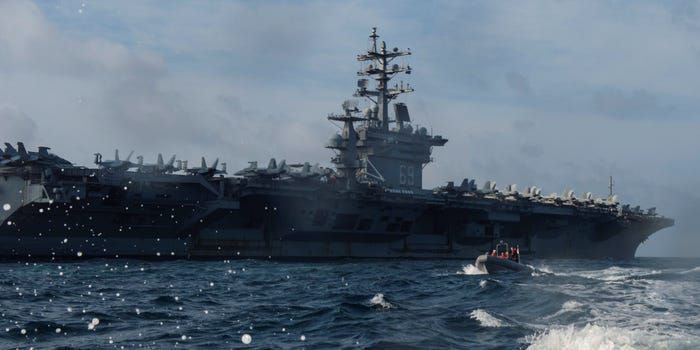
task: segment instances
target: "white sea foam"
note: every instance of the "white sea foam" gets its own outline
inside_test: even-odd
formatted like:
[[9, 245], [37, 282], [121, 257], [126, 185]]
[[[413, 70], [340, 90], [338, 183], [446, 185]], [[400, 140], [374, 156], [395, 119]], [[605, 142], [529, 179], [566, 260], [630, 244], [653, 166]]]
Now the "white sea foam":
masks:
[[536, 277], [544, 276], [549, 275], [558, 275], [560, 276], [565, 274], [557, 273], [553, 272], [550, 267], [546, 266], [540, 266], [536, 267], [532, 265], [526, 265], [532, 268], [531, 276]]
[[539, 266], [531, 275], [535, 277], [541, 276], [545, 274], [551, 274], [557, 276], [572, 277], [570, 276], [580, 277], [607, 282], [618, 282], [626, 280], [633, 277], [643, 277], [661, 274], [663, 272], [659, 270], [651, 270], [640, 268], [625, 268], [616, 266], [612, 266], [601, 270], [587, 270], [564, 272], [556, 272], [547, 266]]
[[624, 268], [616, 266], [613, 266], [602, 270], [582, 271], [575, 273], [575, 275], [586, 278], [609, 282], [616, 282], [626, 280], [632, 277], [642, 277], [660, 274], [662, 272], [658, 270], [652, 270], [637, 268]]
[[479, 282], [479, 286], [482, 288], [484, 288], [487, 284], [487, 280], [482, 280]]
[[525, 338], [526, 342], [530, 343], [529, 350], [576, 350], [601, 349], [605, 350], [620, 349], [690, 349], [700, 345], [697, 338], [689, 337], [683, 337], [655, 334], [639, 331], [614, 327], [599, 326], [594, 324], [586, 324], [582, 329], [571, 325], [560, 328], [553, 328]]
[[384, 299], [384, 295], [381, 293], [379, 293], [375, 295], [370, 299], [370, 304], [375, 305], [379, 305], [384, 308], [386, 309], [395, 308], [392, 304], [388, 302]]
[[634, 276], [641, 276], [652, 275], [662, 273], [659, 271], [649, 271], [645, 269], [635, 268], [624, 268], [616, 266], [612, 266], [601, 270], [586, 270], [565, 272], [552, 270], [550, 266], [539, 266], [535, 268], [537, 271], [533, 272], [533, 276], [540, 276], [544, 274], [549, 274], [557, 276], [563, 276], [568, 277], [573, 276], [610, 282], [624, 280]]
[[546, 266], [539, 266], [541, 267], [537, 267], [536, 269], [547, 274], [555, 274], [555, 273], [550, 267]]
[[579, 311], [583, 308], [584, 304], [581, 303], [573, 300], [570, 300], [563, 303], [561, 309], [552, 315], [544, 317], [547, 319], [559, 316], [566, 313]]
[[487, 272], [485, 271], [479, 270], [475, 265], [471, 264], [462, 267], [462, 271], [457, 272], [457, 274], [470, 275], [480, 275], [487, 274]]
[[696, 272], [700, 272], [700, 266], [697, 266], [697, 267], [684, 271], [678, 273], [680, 274], [687, 274]]
[[570, 301], [566, 301], [562, 306], [562, 310], [570, 311], [573, 310], [580, 309], [583, 305], [582, 303], [572, 300], [568, 300]]
[[501, 320], [493, 316], [486, 311], [481, 309], [476, 309], [471, 312], [470, 318], [479, 321], [481, 326], [484, 327], [494, 328], [501, 327], [505, 326], [505, 323]]

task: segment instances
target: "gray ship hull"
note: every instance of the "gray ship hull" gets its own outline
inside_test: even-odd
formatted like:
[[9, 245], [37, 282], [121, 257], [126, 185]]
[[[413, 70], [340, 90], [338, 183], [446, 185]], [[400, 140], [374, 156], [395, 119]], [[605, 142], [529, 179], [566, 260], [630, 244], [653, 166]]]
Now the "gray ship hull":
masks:
[[[58, 196], [44, 186], [16, 175], [7, 175], [0, 179], [0, 193], [12, 209], [0, 211], [0, 256], [6, 258], [140, 257], [145, 258], [282, 258], [301, 259], [332, 258], [429, 258], [472, 259], [492, 249], [501, 239], [520, 246], [523, 256], [539, 258], [633, 258], [637, 247], [652, 233], [671, 224], [672, 220], [658, 217], [621, 217], [611, 212], [583, 212], [567, 206], [541, 206], [526, 202], [508, 202], [506, 208], [500, 200], [468, 197], [450, 198], [427, 191], [419, 193], [389, 193], [380, 189], [349, 191], [326, 183], [288, 184], [268, 180], [248, 183], [210, 179], [204, 185], [193, 176], [126, 174], [119, 184], [85, 183], [83, 177], [69, 179], [59, 183], [61, 188], [70, 187], [84, 196]], [[138, 190], [124, 189], [122, 182]], [[104, 179], [98, 170], [95, 180]]]

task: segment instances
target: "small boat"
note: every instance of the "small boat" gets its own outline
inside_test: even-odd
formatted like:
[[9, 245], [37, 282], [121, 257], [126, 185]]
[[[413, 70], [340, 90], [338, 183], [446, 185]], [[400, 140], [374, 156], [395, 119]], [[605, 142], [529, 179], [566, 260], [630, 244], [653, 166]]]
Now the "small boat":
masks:
[[[477, 257], [475, 264], [476, 268], [484, 272], [491, 274], [509, 272], [515, 272], [529, 270], [529, 266], [520, 263], [519, 248], [509, 249], [508, 244], [501, 241], [491, 254], [484, 254]], [[514, 255], [509, 255], [513, 249], [517, 253]]]

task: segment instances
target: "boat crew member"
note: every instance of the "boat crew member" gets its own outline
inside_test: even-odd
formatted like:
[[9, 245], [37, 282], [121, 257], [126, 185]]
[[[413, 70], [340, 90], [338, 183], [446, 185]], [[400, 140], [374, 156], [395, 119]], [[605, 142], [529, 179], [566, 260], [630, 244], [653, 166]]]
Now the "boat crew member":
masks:
[[512, 247], [512, 252], [511, 259], [517, 262], [519, 262], [519, 249], [513, 248]]

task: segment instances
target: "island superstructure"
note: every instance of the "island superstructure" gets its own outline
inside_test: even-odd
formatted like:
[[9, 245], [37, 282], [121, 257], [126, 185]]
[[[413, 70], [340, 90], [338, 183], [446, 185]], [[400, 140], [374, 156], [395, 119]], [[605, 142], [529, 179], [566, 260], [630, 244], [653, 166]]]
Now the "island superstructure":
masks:
[[100, 154], [95, 155], [96, 168], [76, 166], [41, 147], [36, 153], [8, 143], [0, 153], [0, 258], [114, 257], [181, 258], [460, 258], [472, 259], [494, 247], [501, 239], [520, 247], [521, 255], [533, 258], [633, 258], [639, 244], [660, 229], [673, 225], [673, 220], [657, 214], [654, 208], [644, 210], [619, 203], [612, 191], [607, 198], [594, 198], [589, 191], [578, 197], [572, 190], [543, 197], [541, 189], [533, 186], [520, 190], [513, 184], [499, 190], [492, 180], [479, 187], [472, 178], [433, 189], [423, 189], [422, 170], [431, 160], [433, 147], [445, 146], [448, 140], [421, 127], [413, 127], [406, 103], [393, 101], [402, 94], [414, 91], [410, 85], [391, 80], [402, 74], [411, 74], [412, 66], [396, 63], [396, 58], [411, 55], [410, 50], [389, 49], [373, 28], [370, 37], [370, 47], [356, 58], [363, 63], [355, 96], [368, 99], [370, 107], [361, 111], [352, 99], [342, 103], [342, 113], [329, 115], [327, 119], [342, 124], [342, 132], [332, 135], [325, 147], [333, 151], [332, 168], [304, 163], [291, 164], [273, 159], [263, 168], [256, 162], [228, 177], [225, 164], [218, 168], [218, 158], [210, 167], [202, 157], [200, 167], [191, 168], [173, 155], [166, 164], [160, 154], [156, 164], [132, 163], [131, 154], [125, 159], [103, 160]]

